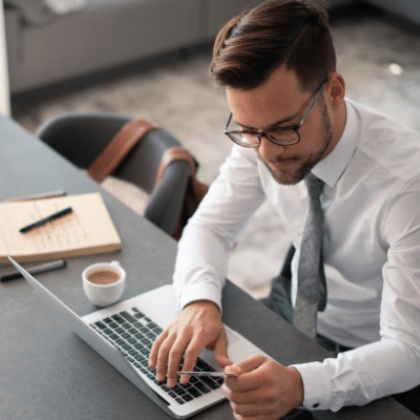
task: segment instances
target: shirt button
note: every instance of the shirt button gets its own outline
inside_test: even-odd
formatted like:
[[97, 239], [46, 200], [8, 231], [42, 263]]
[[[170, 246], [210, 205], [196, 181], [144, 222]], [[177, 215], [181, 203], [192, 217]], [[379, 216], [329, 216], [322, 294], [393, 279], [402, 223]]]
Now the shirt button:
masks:
[[319, 403], [314, 403], [316, 404], [312, 404], [314, 405], [311, 407], [316, 408], [319, 406]]

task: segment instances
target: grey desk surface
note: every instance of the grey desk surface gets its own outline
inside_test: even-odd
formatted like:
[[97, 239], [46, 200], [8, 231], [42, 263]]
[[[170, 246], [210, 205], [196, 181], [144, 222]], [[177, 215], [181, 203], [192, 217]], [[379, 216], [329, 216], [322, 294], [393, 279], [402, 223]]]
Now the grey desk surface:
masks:
[[[52, 317], [26, 282], [22, 279], [0, 284], [0, 419], [138, 419], [147, 420], [165, 419], [169, 417], [69, 330], [62, 320]], [[83, 295], [80, 277], [83, 268], [93, 262], [118, 259], [126, 269], [129, 279], [124, 297], [130, 297], [160, 285], [170, 283], [177, 243], [115, 199], [59, 156], [10, 120], [0, 117], [0, 173], [1, 179], [0, 200], [10, 197], [63, 189], [69, 194], [100, 191], [123, 241], [123, 250], [110, 254], [71, 258], [66, 269], [37, 276], [43, 283], [77, 313], [83, 315], [95, 309]], [[277, 360], [285, 364], [323, 359], [326, 355], [320, 348], [228, 281], [224, 294], [224, 319], [227, 324], [249, 338]], [[315, 417], [321, 419], [413, 419], [417, 418], [390, 397], [362, 407], [345, 408], [338, 413], [315, 412]], [[229, 403], [224, 402], [196, 416], [197, 419], [232, 419]]]

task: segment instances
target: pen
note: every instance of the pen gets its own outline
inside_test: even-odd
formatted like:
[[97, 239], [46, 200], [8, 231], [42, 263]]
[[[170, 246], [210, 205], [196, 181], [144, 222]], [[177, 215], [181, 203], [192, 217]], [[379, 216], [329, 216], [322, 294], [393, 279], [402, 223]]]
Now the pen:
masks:
[[49, 192], [36, 194], [35, 194], [23, 197], [18, 197], [6, 199], [5, 202], [16, 202], [33, 200], [44, 199], [59, 197], [65, 196], [67, 192], [60, 190], [56, 191]]
[[71, 207], [68, 207], [64, 209], [50, 215], [46, 217], [28, 225], [24, 227], [19, 230], [21, 233], [25, 233], [33, 229], [43, 225], [56, 219], [64, 216], [72, 212], [73, 211]]
[[180, 375], [185, 375], [199, 377], [203, 376], [222, 377], [237, 377], [238, 375], [230, 373], [221, 372], [201, 371], [192, 371], [188, 372], [182, 371], [178, 371], [177, 374]]
[[[27, 270], [31, 275], [47, 272], [66, 267], [67, 263], [66, 260], [58, 260], [35, 266]], [[22, 277], [22, 274], [19, 272], [14, 272], [6, 274], [0, 276], [0, 282], [4, 282]]]

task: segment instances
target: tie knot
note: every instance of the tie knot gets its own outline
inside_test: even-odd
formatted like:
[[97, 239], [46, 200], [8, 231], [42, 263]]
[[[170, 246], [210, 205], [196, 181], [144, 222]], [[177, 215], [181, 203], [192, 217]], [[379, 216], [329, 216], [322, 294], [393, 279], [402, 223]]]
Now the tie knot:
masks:
[[324, 186], [324, 181], [323, 181], [311, 173], [310, 173], [306, 176], [305, 181], [308, 190], [308, 194], [312, 200], [317, 199], [319, 199], [320, 196]]

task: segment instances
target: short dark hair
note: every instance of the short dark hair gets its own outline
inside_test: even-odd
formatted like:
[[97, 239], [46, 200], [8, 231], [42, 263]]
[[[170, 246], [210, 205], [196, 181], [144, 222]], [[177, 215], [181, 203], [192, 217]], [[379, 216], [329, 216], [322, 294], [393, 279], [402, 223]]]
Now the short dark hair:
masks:
[[285, 64], [287, 68], [296, 72], [300, 85], [304, 91], [313, 89], [328, 77], [336, 68], [336, 57], [328, 21], [328, 15], [324, 7], [316, 0], [267, 0], [245, 11], [225, 24], [216, 38], [213, 50], [213, 57], [210, 69], [210, 78], [217, 82], [222, 86], [241, 89], [251, 89], [259, 86], [266, 81], [275, 69]]

